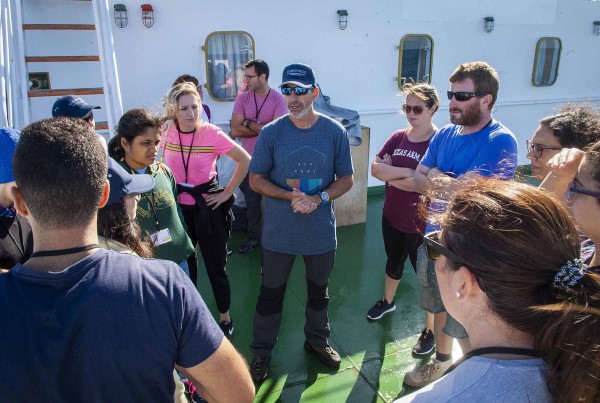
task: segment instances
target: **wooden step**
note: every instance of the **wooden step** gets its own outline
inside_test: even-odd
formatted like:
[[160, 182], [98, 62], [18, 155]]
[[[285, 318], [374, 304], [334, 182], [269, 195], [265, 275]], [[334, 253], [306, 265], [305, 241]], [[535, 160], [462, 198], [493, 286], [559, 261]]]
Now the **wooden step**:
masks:
[[95, 130], [108, 130], [108, 122], [104, 121], [102, 122], [95, 122]]
[[28, 90], [28, 96], [32, 98], [35, 97], [61, 96], [70, 95], [87, 95], [104, 94], [104, 91], [102, 87], [97, 88], [85, 88], [63, 89], [37, 90]]
[[24, 58], [26, 62], [95, 62], [100, 61], [99, 56], [28, 56]]
[[26, 30], [95, 30], [95, 25], [91, 24], [23, 24], [23, 29]]

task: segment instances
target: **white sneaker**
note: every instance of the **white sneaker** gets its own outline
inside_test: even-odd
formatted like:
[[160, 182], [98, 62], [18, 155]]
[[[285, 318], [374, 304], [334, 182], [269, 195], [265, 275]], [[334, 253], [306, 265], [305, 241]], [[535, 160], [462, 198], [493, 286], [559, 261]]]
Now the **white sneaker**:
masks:
[[414, 387], [423, 387], [441, 378], [453, 363], [452, 359], [445, 361], [439, 361], [433, 356], [430, 361], [426, 364], [416, 367], [413, 371], [409, 372], [405, 375], [404, 382], [408, 385]]

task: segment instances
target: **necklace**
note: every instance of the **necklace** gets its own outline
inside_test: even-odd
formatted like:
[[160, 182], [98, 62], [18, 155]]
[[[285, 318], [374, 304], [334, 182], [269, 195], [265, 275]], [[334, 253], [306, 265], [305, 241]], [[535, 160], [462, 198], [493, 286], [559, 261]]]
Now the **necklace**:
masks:
[[72, 248], [53, 250], [48, 250], [38, 251], [33, 253], [30, 258], [42, 257], [49, 256], [59, 256], [64, 255], [73, 254], [93, 249], [100, 248], [100, 244], [89, 244], [81, 246]]

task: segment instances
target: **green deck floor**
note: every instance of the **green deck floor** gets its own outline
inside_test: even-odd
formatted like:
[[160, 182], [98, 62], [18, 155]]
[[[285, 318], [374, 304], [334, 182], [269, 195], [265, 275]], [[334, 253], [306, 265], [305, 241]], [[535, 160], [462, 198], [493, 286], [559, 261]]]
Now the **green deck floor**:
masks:
[[[423, 360], [412, 357], [411, 350], [423, 326], [423, 311], [417, 307], [417, 280], [411, 265], [407, 262], [405, 274], [396, 294], [396, 311], [375, 322], [366, 320], [366, 312], [383, 294], [383, 282], [385, 259], [381, 230], [382, 195], [373, 195], [368, 198], [367, 223], [338, 228], [338, 245], [336, 262], [329, 284], [330, 305], [329, 310], [331, 333], [330, 342], [343, 359], [339, 370], [333, 370], [320, 362], [317, 357], [303, 350], [304, 336], [303, 332], [306, 292], [302, 258], [297, 258], [287, 289], [282, 324], [278, 341], [271, 358], [268, 378], [257, 386], [256, 402], [388, 402], [413, 391], [403, 384], [404, 374]], [[260, 249], [244, 255], [238, 253], [237, 249], [244, 239], [244, 233], [234, 232], [230, 245], [234, 252], [227, 263], [232, 289], [232, 312], [235, 328], [232, 342], [249, 363], [253, 357], [250, 348], [253, 316], [260, 285]], [[199, 290], [213, 313], [217, 312], [203, 265], [199, 270]]]

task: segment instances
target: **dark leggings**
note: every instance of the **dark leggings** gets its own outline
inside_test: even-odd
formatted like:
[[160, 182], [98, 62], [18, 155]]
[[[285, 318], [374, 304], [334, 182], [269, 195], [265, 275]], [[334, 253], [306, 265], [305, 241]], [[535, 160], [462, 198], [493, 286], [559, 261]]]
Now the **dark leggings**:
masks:
[[423, 241], [423, 236], [419, 233], [406, 233], [396, 229], [391, 226], [384, 215], [382, 218], [382, 231], [385, 249], [387, 257], [386, 268], [386, 273], [389, 278], [396, 280], [400, 280], [403, 274], [405, 261], [409, 258], [416, 273], [417, 250]]
[[224, 313], [228, 311], [231, 303], [230, 286], [227, 275], [226, 267], [227, 259], [227, 245], [230, 235], [230, 228], [226, 219], [226, 211], [220, 207], [215, 210], [210, 209], [210, 221], [212, 234], [209, 236], [197, 236], [195, 230], [195, 210], [194, 206], [186, 205], [181, 204], [181, 208], [188, 230], [188, 234], [195, 249], [188, 259], [187, 258], [190, 274], [190, 278], [195, 285], [197, 285], [197, 274], [198, 266], [196, 249], [196, 245], [199, 246], [219, 312]]

